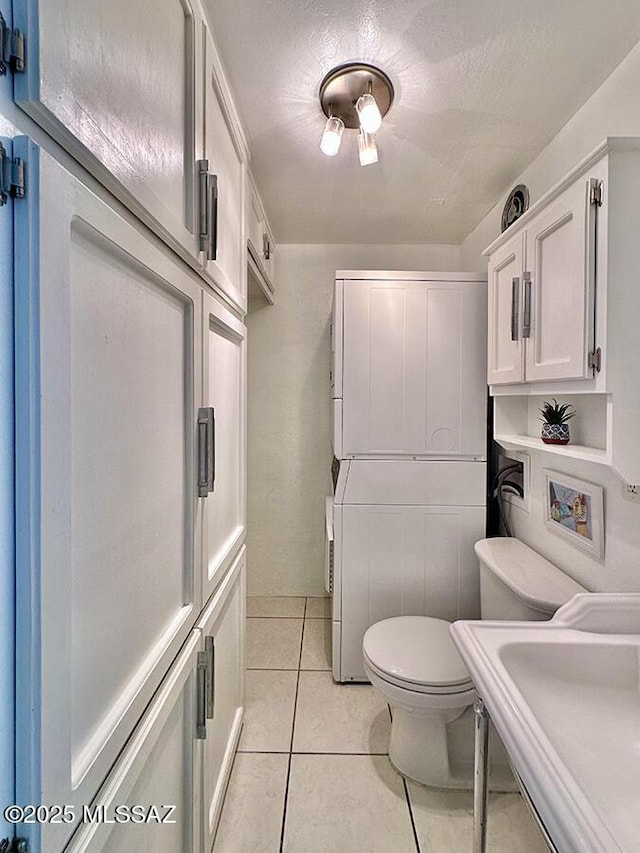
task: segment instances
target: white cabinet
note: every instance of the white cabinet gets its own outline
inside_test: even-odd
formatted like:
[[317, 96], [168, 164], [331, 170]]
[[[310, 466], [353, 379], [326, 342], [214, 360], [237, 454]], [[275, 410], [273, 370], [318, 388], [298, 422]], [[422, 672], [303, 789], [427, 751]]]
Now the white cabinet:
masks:
[[[201, 606], [199, 543], [194, 524], [196, 502], [194, 428], [200, 383], [201, 289], [184, 270], [47, 155], [22, 138], [13, 147], [26, 160], [30, 178], [29, 195], [16, 207], [16, 324], [17, 494], [17, 604], [18, 668], [22, 675], [17, 698], [18, 746], [19, 778], [17, 794], [20, 802], [84, 804], [90, 801], [193, 625]], [[59, 850], [69, 831], [65, 823], [42, 826], [42, 850]]]
[[[210, 853], [241, 727], [244, 701], [243, 667], [245, 580], [245, 555], [243, 549], [204, 612], [196, 630], [192, 631], [122, 753], [92, 802], [76, 813], [86, 821], [77, 829], [65, 853], [118, 853], [131, 850], [146, 850], [155, 853]], [[146, 823], [136, 823], [134, 806], [152, 816]]]
[[213, 439], [214, 467], [213, 489], [200, 501], [203, 520], [202, 576], [203, 599], [207, 600], [243, 539], [246, 521], [246, 326], [206, 292], [203, 296], [203, 406], [213, 408], [214, 435]]
[[[640, 266], [640, 246], [635, 229], [637, 202], [640, 192], [640, 140], [636, 138], [608, 138], [535, 204], [484, 252], [489, 256], [489, 324], [488, 377], [495, 400], [494, 438], [507, 449], [526, 448], [611, 466], [629, 483], [640, 482], [639, 427], [640, 387], [635, 375], [633, 355], [638, 345], [637, 317], [640, 313], [640, 290], [637, 285], [637, 271]], [[572, 404], [578, 413], [571, 423], [572, 443], [562, 447], [545, 446], [540, 440], [538, 410], [544, 400], [553, 397]]]
[[598, 205], [592, 190], [600, 181], [597, 168], [587, 175], [582, 175], [530, 217], [524, 225], [516, 224], [509, 229], [510, 237], [491, 250], [489, 260], [489, 285], [488, 382], [493, 385], [512, 383], [590, 378], [594, 373], [589, 365], [589, 355], [594, 345], [594, 293], [596, 220]]
[[249, 299], [270, 304], [274, 304], [274, 295], [275, 257], [276, 246], [257, 190], [253, 181], [249, 175], [249, 184], [246, 199], [246, 220]]
[[244, 701], [244, 649], [246, 582], [246, 552], [243, 548], [199, 620], [198, 626], [203, 638], [203, 647], [211, 662], [211, 667], [207, 693], [206, 736], [201, 742], [201, 749], [202, 851], [207, 853], [211, 850], [222, 808], [224, 796], [241, 729]]
[[190, 0], [168, 0], [159, 4], [149, 0], [99, 2], [95, 0], [68, 0], [64, 3], [21, 0], [14, 7], [14, 25], [24, 31], [29, 53], [24, 74], [15, 76], [16, 102], [135, 212], [169, 240], [181, 246], [189, 255], [196, 256], [193, 189], [196, 148], [194, 116], [196, 20]]
[[341, 406], [334, 403], [336, 444], [342, 446], [336, 456], [391, 456], [396, 455], [485, 457], [486, 451], [485, 330], [477, 320], [486, 312], [486, 279], [462, 274], [380, 273], [378, 277], [364, 272], [361, 279], [347, 277], [337, 279], [334, 324], [334, 396], [343, 400]]
[[246, 273], [244, 229], [245, 158], [241, 141], [229, 121], [228, 106], [225, 102], [223, 84], [219, 69], [219, 63], [211, 34], [204, 29], [204, 156], [208, 162], [209, 171], [216, 181], [212, 202], [213, 232], [206, 265], [208, 271], [217, 285], [240, 307], [246, 308]]

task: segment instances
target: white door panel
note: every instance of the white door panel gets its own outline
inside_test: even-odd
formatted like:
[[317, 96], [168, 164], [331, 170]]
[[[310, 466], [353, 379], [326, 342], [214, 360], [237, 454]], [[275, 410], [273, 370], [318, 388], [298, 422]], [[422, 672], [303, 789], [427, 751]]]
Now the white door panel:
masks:
[[[78, 828], [65, 853], [121, 853], [134, 850], [140, 853], [177, 853], [200, 850], [200, 818], [199, 757], [195, 739], [196, 705], [196, 674], [197, 654], [201, 647], [201, 632], [194, 631], [164, 680], [159, 691], [101, 789], [86, 811], [85, 825]], [[135, 823], [127, 818], [135, 806], [143, 809], [143, 814], [152, 815], [148, 821]], [[159, 823], [156, 814], [167, 821]]]
[[488, 270], [488, 382], [492, 385], [523, 382], [523, 342], [522, 338], [523, 272], [524, 268], [523, 235], [518, 234], [491, 257]]
[[213, 491], [200, 501], [203, 518], [203, 600], [209, 597], [245, 534], [246, 516], [246, 432], [245, 428], [246, 394], [246, 327], [210, 295], [205, 293], [203, 317], [204, 375], [203, 405], [214, 408], [215, 422], [215, 478]]
[[444, 282], [359, 281], [351, 280], [344, 283], [343, 356], [343, 452], [345, 456], [368, 455], [484, 456], [486, 452], [485, 324], [486, 288], [482, 283]]
[[209, 160], [209, 171], [216, 175], [218, 192], [217, 213], [216, 258], [207, 264], [207, 268], [216, 282], [233, 300], [242, 309], [246, 308], [246, 241], [244, 235], [244, 213], [245, 167], [241, 153], [236, 145], [223, 111], [216, 77], [214, 59], [215, 49], [209, 32], [205, 29], [204, 38], [205, 67], [204, 156]]
[[459, 618], [477, 618], [479, 614], [479, 580], [477, 560], [473, 550], [473, 544], [485, 534], [485, 511], [483, 507], [417, 507], [348, 505], [343, 508], [341, 563], [341, 581], [342, 587], [341, 674], [342, 680], [365, 680], [362, 658], [362, 639], [367, 628], [379, 620], [402, 615], [428, 615], [452, 621]]
[[[22, 780], [19, 793], [24, 802], [86, 804], [107, 772], [193, 624], [201, 601], [194, 530], [195, 498], [193, 439], [201, 354], [198, 346], [201, 311], [200, 289], [183, 271], [53, 160], [29, 146], [30, 194], [21, 208], [25, 238], [20, 241], [25, 271], [17, 296], [18, 443], [20, 536], [18, 605], [20, 666], [33, 677], [18, 704], [22, 719], [39, 737], [22, 742], [21, 766], [31, 765], [35, 776]], [[43, 849], [57, 849], [67, 834], [67, 826], [48, 824], [42, 828]]]
[[195, 20], [189, 0], [169, 0], [160, 4], [147, 0], [131, 3], [126, 0], [66, 0], [54, 3], [37, 0], [16, 0], [16, 25], [25, 31], [29, 52], [25, 74], [16, 76], [16, 102], [91, 171], [145, 219], [151, 219], [195, 256], [196, 248], [193, 232], [194, 131], [194, 52]]
[[593, 260], [591, 248], [595, 237], [594, 224], [595, 207], [589, 203], [587, 178], [576, 182], [532, 221], [527, 230], [527, 264], [531, 272], [531, 302], [532, 324], [531, 337], [527, 340], [525, 376], [527, 381], [581, 378], [592, 375], [587, 365], [587, 351], [592, 335], [593, 313], [590, 307], [593, 294]]
[[211, 850], [221, 811], [225, 792], [241, 727], [244, 705], [244, 653], [246, 574], [246, 549], [243, 548], [197, 624], [202, 633], [205, 650], [210, 649], [214, 660], [211, 690], [211, 706], [208, 713], [206, 738], [201, 741], [202, 761], [202, 833], [204, 853]]

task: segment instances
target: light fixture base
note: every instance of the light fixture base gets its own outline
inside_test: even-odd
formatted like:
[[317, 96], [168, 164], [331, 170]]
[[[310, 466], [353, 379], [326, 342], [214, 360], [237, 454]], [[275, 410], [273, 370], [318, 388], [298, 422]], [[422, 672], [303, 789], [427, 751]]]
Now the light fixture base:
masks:
[[394, 89], [390, 79], [384, 72], [374, 66], [364, 63], [351, 62], [340, 65], [328, 72], [320, 86], [319, 96], [322, 109], [325, 115], [339, 117], [347, 128], [357, 129], [360, 125], [354, 104], [362, 94], [369, 91], [369, 84], [371, 84], [371, 90], [382, 116], [386, 114], [393, 103]]

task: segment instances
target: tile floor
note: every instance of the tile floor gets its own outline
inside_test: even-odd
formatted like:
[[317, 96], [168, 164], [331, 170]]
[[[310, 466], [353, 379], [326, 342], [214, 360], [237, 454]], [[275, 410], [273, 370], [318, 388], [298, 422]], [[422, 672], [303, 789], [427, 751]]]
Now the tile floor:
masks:
[[[386, 754], [390, 723], [388, 708], [368, 684], [337, 685], [330, 674], [331, 629], [329, 598], [248, 598], [247, 614], [247, 696], [245, 721], [215, 842], [214, 853], [432, 853], [472, 853], [472, 793], [436, 791], [405, 780], [393, 769]], [[545, 853], [546, 848], [518, 794], [491, 796], [488, 835], [490, 853]]]

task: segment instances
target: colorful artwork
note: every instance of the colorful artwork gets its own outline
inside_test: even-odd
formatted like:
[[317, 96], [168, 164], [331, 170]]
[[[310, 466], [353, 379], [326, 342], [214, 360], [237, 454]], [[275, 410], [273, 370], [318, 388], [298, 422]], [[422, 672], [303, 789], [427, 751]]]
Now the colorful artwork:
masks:
[[579, 547], [591, 552], [593, 556], [602, 557], [604, 553], [603, 496], [603, 489], [599, 486], [545, 469], [546, 492], [545, 511], [545, 521], [550, 528]]
[[589, 495], [575, 490], [549, 479], [549, 512], [552, 520], [588, 539], [592, 540], [591, 523], [591, 500]]

